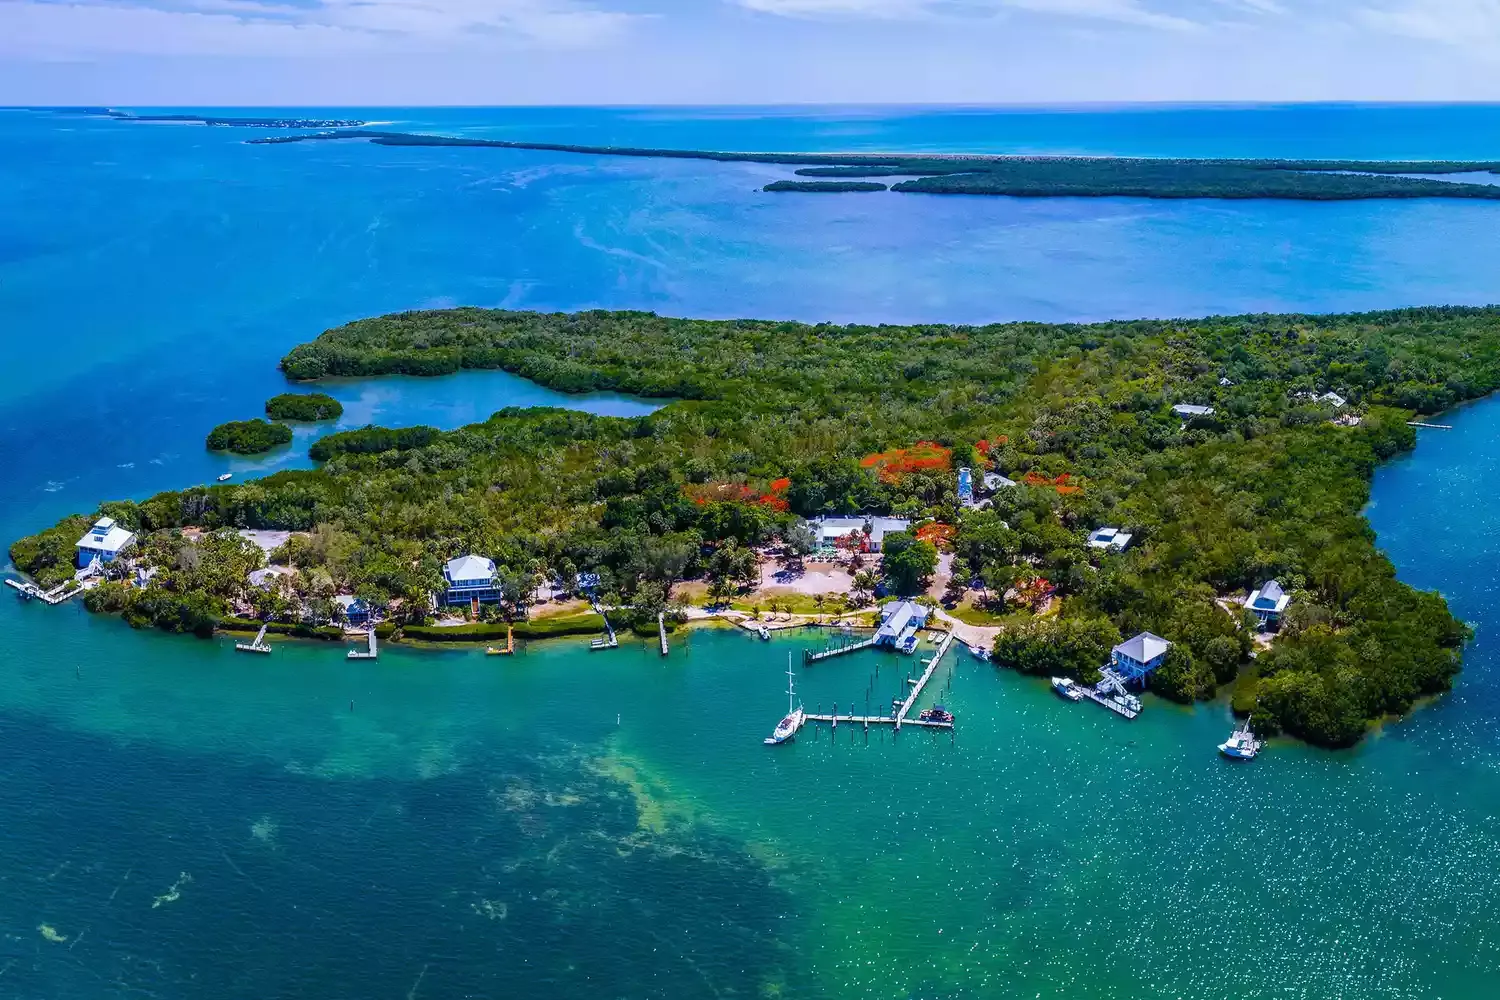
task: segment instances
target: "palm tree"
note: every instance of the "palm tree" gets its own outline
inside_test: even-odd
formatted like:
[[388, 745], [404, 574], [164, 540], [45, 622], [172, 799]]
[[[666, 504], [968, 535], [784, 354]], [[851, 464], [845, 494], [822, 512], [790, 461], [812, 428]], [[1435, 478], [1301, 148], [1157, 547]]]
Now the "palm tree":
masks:
[[814, 605], [817, 610], [819, 619], [821, 622], [822, 613], [826, 599], [825, 594], [819, 593], [814, 595], [813, 600]]
[[873, 573], [867, 570], [862, 570], [855, 574], [852, 583], [851, 596], [856, 606], [862, 606], [868, 603], [878, 582]]

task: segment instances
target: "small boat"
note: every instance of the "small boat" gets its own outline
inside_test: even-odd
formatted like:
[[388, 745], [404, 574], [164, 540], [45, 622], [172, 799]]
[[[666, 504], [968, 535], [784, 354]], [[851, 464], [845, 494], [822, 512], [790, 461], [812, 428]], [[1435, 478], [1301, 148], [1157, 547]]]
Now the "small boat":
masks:
[[951, 724], [955, 717], [941, 705], [935, 705], [919, 713], [919, 720], [927, 722], [944, 723]]
[[232, 478], [233, 473], [225, 473], [217, 476], [217, 481], [222, 482], [226, 481]]
[[509, 655], [512, 651], [491, 646], [485, 648], [485, 655], [492, 656]]
[[791, 740], [805, 722], [805, 709], [794, 701], [794, 677], [791, 667], [791, 657], [789, 652], [787, 675], [789, 679], [788, 696], [788, 713], [776, 726], [772, 735], [762, 740], [765, 745], [777, 745]]
[[1059, 677], [1054, 677], [1049, 680], [1054, 692], [1065, 699], [1074, 702], [1080, 701], [1085, 696], [1076, 683], [1071, 678]]
[[914, 633], [904, 637], [898, 641], [897, 646], [898, 651], [905, 654], [914, 654], [918, 643], [918, 636]]
[[1250, 721], [1248, 718], [1242, 726], [1234, 730], [1226, 742], [1218, 746], [1220, 753], [1227, 758], [1237, 760], [1251, 760], [1255, 758], [1263, 746], [1263, 742], [1256, 738], [1250, 726]]
[[969, 643], [967, 647], [972, 656], [982, 661], [989, 661], [991, 658], [991, 651], [981, 646]]

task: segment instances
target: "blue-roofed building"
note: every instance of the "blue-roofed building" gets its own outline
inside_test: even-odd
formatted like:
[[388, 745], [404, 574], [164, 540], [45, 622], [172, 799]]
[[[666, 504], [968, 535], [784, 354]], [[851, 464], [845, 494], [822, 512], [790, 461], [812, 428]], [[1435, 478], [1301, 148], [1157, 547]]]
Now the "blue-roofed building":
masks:
[[926, 625], [931, 609], [911, 601], [891, 601], [883, 606], [880, 613], [881, 622], [876, 632], [875, 641], [876, 646], [888, 646], [906, 652], [914, 651], [916, 632]]
[[369, 622], [372, 610], [367, 602], [360, 598], [350, 595], [338, 595], [333, 598], [334, 603], [339, 607], [345, 620], [351, 625], [363, 625]]
[[443, 572], [447, 585], [443, 601], [448, 604], [469, 604], [476, 600], [483, 603], [500, 601], [500, 593], [494, 582], [495, 566], [493, 561], [485, 557], [473, 555], [467, 555], [448, 561]]
[[1246, 598], [1244, 606], [1256, 615], [1263, 628], [1274, 630], [1279, 625], [1281, 616], [1289, 602], [1289, 596], [1275, 579], [1264, 583]]
[[1143, 632], [1112, 648], [1110, 667], [1126, 681], [1144, 683], [1147, 676], [1161, 665], [1172, 643], [1150, 632]]

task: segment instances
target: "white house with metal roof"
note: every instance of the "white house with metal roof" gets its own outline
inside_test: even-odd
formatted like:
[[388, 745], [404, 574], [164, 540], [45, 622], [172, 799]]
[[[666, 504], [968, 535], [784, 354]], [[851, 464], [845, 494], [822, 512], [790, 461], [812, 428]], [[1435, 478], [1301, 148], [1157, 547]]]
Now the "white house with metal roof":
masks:
[[1288, 605], [1290, 598], [1278, 582], [1273, 579], [1264, 583], [1250, 594], [1244, 602], [1244, 607], [1254, 613], [1264, 628], [1275, 628], [1279, 623], [1281, 615]]
[[1328, 391], [1317, 397], [1318, 401], [1332, 405], [1336, 409], [1340, 409], [1348, 403], [1346, 398], [1332, 391]]
[[1089, 534], [1087, 541], [1090, 548], [1113, 551], [1125, 551], [1134, 536], [1115, 527], [1099, 527]]
[[876, 646], [889, 646], [908, 653], [912, 652], [916, 645], [915, 638], [917, 631], [926, 625], [929, 614], [929, 608], [911, 601], [890, 601], [883, 606], [880, 613], [881, 623], [876, 633], [875, 642]]
[[76, 543], [78, 568], [85, 568], [97, 559], [101, 564], [111, 562], [132, 545], [135, 538], [134, 534], [118, 525], [114, 519], [108, 516], [99, 518], [85, 535]]
[[495, 563], [486, 557], [469, 554], [450, 560], [445, 566], [443, 572], [447, 585], [444, 596], [445, 604], [467, 604], [476, 599], [481, 602], [491, 602], [500, 600], [500, 594], [494, 583]]
[[809, 521], [814, 530], [818, 547], [822, 549], [836, 548], [840, 541], [856, 532], [865, 533], [865, 548], [871, 552], [880, 552], [885, 534], [909, 530], [911, 522], [907, 519], [877, 516], [867, 517], [848, 517], [820, 516]]
[[1127, 681], [1140, 681], [1161, 665], [1172, 643], [1150, 632], [1143, 632], [1112, 648], [1110, 666]]

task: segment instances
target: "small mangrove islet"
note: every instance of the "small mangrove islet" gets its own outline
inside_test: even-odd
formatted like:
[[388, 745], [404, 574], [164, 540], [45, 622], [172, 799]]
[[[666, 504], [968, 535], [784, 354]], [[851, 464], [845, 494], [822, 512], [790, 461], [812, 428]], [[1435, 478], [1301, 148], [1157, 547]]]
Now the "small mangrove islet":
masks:
[[276, 421], [293, 420], [307, 422], [334, 420], [342, 416], [343, 406], [338, 400], [324, 393], [282, 393], [266, 401], [265, 412], [270, 419]]
[[258, 454], [290, 442], [293, 436], [290, 428], [283, 424], [257, 418], [252, 420], [227, 422], [213, 428], [206, 438], [206, 448], [216, 451], [228, 451], [238, 454]]
[[[1103, 156], [859, 153], [752, 153], [547, 143], [426, 135], [358, 129], [248, 139], [261, 144], [360, 139], [379, 145], [411, 147], [482, 147], [613, 156], [761, 163], [794, 166], [801, 177], [846, 178], [909, 175], [889, 189], [898, 193], [1027, 197], [1102, 197], [1327, 200], [1431, 198], [1500, 199], [1500, 185], [1443, 180], [1441, 176], [1477, 172], [1500, 173], [1500, 162], [1447, 160], [1399, 161], [1125, 157]], [[764, 190], [792, 191], [876, 190], [776, 181]]]
[[[1190, 703], [1230, 685], [1260, 732], [1283, 731], [1321, 745], [1350, 746], [1376, 721], [1450, 688], [1470, 633], [1439, 596], [1401, 583], [1362, 514], [1376, 465], [1414, 447], [1413, 414], [1432, 414], [1500, 387], [1500, 309], [1443, 307], [1344, 315], [1263, 315], [1083, 324], [851, 325], [676, 319], [640, 312], [539, 313], [467, 308], [399, 313], [345, 324], [291, 350], [280, 364], [293, 380], [500, 368], [561, 392], [616, 391], [671, 400], [649, 416], [605, 417], [555, 408], [506, 409], [461, 430], [364, 428], [326, 435], [312, 449], [320, 467], [104, 504], [98, 510], [139, 535], [135, 548], [83, 597], [90, 609], [121, 612], [134, 624], [205, 633], [232, 611], [270, 622], [327, 621], [333, 590], [391, 609], [383, 629], [431, 629], [428, 595], [443, 588], [445, 561], [473, 552], [492, 565], [500, 605], [485, 614], [522, 623], [538, 583], [597, 594], [617, 624], [652, 629], [686, 592], [731, 599], [757, 578], [756, 552], [805, 550], [813, 515], [892, 515], [912, 521], [867, 557], [846, 602], [862, 608], [878, 576], [899, 591], [925, 586], [935, 571], [935, 546], [952, 553], [949, 595], [959, 602], [983, 596], [1007, 623], [994, 650], [999, 664], [1035, 670], [1053, 663], [1085, 679], [1119, 637], [1150, 631], [1175, 644], [1150, 686], [1160, 696]], [[10, 546], [15, 566], [41, 580], [71, 575], [75, 542], [92, 520], [80, 515]], [[1245, 595], [1271, 579], [1289, 595], [1278, 633], [1265, 635], [1245, 609]], [[265, 552], [240, 533], [250, 528], [291, 533], [269, 557], [285, 574], [264, 582]], [[982, 507], [960, 494], [959, 468], [996, 484]]]

